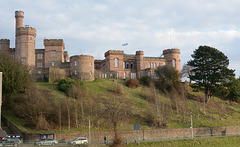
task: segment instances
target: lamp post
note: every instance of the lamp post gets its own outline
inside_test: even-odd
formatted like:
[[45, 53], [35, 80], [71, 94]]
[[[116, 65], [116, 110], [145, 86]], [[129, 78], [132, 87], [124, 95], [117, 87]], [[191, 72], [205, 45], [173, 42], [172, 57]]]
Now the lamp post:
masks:
[[89, 147], [91, 143], [91, 138], [90, 125], [90, 115], [88, 116], [89, 120]]
[[192, 116], [192, 112], [190, 112], [191, 120], [191, 125], [190, 129], [191, 127], [192, 138], [193, 140], [193, 127]]

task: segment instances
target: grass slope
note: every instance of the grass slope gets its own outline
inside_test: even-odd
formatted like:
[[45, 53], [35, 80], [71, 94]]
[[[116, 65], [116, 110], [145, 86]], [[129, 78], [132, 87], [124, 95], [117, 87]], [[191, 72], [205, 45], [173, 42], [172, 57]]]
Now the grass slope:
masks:
[[[172, 113], [168, 118], [167, 124], [167, 128], [190, 128], [190, 112], [192, 112], [193, 120], [193, 126], [196, 127], [226, 126], [238, 126], [240, 123], [240, 104], [238, 103], [223, 100], [217, 97], [212, 97], [210, 101], [206, 106], [206, 115], [204, 110], [204, 106], [200, 99], [204, 98], [204, 94], [201, 92], [193, 92], [189, 89], [189, 97], [184, 101], [180, 99], [179, 101], [183, 103], [186, 110], [184, 114], [180, 110], [178, 114], [173, 104], [171, 109], [167, 110]], [[121, 130], [132, 130], [134, 124], [140, 124], [142, 129], [149, 129], [153, 128], [148, 122], [146, 113], [152, 105], [147, 101], [146, 96], [149, 92], [149, 88], [144, 86], [139, 86], [138, 88], [134, 89], [125, 86], [125, 80], [114, 80], [114, 82], [110, 79], [99, 79], [89, 82], [84, 82], [85, 87], [87, 92], [88, 99], [90, 99], [93, 95], [97, 97], [104, 97], [108, 96], [112, 89], [114, 83], [122, 84], [123, 88], [123, 97], [127, 99], [131, 105], [132, 115], [129, 122], [125, 123], [123, 122], [119, 124], [118, 128]], [[46, 83], [42, 82], [37, 84], [49, 90], [54, 95], [54, 99], [57, 100], [63, 99], [67, 97], [65, 93], [59, 91], [56, 83]], [[23, 122], [16, 124], [24, 131], [24, 122], [21, 121], [13, 115], [7, 114], [3, 112], [3, 115], [9, 118], [13, 122]], [[164, 103], [172, 103], [171, 100], [162, 94], [158, 94], [160, 99]], [[71, 128], [71, 131], [85, 131], [83, 130], [79, 130], [76, 128]], [[98, 128], [98, 130], [107, 130], [110, 128]]]

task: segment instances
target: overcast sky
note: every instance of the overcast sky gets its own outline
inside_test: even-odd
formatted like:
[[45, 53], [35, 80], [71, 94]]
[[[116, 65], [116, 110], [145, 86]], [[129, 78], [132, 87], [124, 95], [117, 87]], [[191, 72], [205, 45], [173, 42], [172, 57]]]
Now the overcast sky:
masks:
[[[236, 77], [240, 76], [240, 57], [239, 53], [240, 35], [240, 0], [143, 0], [0, 0], [0, 39], [10, 39], [12, 48], [16, 46], [14, 45], [15, 27], [15, 11], [20, 10], [24, 11], [24, 25], [29, 25], [37, 30], [36, 45], [36, 49], [43, 49], [43, 39], [64, 39], [66, 50], [70, 56], [84, 54], [94, 56], [95, 59], [104, 59], [104, 53], [108, 50], [123, 50], [128, 54], [134, 54], [138, 50], [144, 51], [144, 55], [157, 57], [161, 55], [164, 49], [173, 48], [179, 48], [181, 51], [181, 66], [191, 59], [191, 53], [201, 45], [207, 45], [216, 48], [224, 53], [229, 58], [230, 62], [229, 68], [236, 70]], [[121, 45], [125, 43], [129, 44], [124, 47]]]

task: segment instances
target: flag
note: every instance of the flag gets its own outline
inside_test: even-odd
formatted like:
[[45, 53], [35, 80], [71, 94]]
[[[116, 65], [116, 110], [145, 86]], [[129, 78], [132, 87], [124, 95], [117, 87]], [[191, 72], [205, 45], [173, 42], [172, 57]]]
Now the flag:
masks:
[[123, 44], [121, 45], [124, 46], [128, 45], [128, 43], [127, 43]]

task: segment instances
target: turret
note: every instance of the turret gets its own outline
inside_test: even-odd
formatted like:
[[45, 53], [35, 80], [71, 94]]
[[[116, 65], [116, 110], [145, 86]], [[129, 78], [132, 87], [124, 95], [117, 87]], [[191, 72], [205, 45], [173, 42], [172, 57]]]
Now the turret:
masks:
[[24, 13], [23, 11], [15, 11], [16, 25], [16, 30], [21, 27], [23, 27], [23, 23]]
[[136, 60], [137, 66], [137, 70], [141, 70], [144, 69], [143, 59], [144, 53], [143, 51], [136, 51]]
[[163, 51], [163, 54], [166, 61], [166, 65], [168, 66], [172, 66], [173, 67], [180, 73], [181, 73], [180, 64], [180, 50], [178, 49], [167, 49]]

